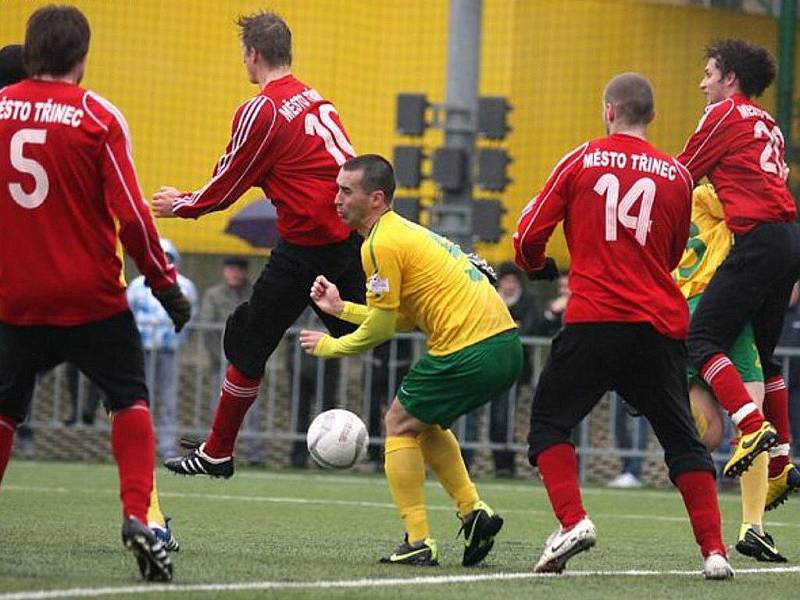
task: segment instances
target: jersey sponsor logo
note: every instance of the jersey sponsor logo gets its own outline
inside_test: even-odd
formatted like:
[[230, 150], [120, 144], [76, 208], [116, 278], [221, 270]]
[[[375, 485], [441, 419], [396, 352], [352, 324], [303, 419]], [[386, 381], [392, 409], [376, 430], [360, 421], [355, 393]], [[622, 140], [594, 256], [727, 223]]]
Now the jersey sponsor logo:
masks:
[[381, 294], [388, 293], [390, 289], [388, 278], [381, 278], [377, 272], [370, 276], [367, 282], [367, 288], [371, 293], [379, 295]]

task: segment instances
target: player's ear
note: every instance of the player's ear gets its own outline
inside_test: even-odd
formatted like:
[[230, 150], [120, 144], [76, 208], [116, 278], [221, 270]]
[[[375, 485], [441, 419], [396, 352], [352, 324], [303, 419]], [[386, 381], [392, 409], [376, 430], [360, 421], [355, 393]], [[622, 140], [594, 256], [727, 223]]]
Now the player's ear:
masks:
[[727, 86], [734, 87], [739, 87], [739, 81], [737, 76], [735, 72], [731, 71], [725, 75], [721, 78], [722, 82]]

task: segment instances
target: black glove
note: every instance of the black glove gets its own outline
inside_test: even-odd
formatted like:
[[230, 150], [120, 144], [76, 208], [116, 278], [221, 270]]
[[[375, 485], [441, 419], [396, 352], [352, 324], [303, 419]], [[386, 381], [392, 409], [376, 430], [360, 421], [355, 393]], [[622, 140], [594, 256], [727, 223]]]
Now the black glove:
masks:
[[172, 286], [164, 290], [158, 291], [152, 290], [153, 294], [167, 312], [174, 324], [176, 333], [180, 332], [191, 317], [191, 305], [189, 301], [182, 292], [177, 283]]
[[560, 274], [557, 266], [553, 258], [547, 257], [545, 260], [544, 266], [540, 269], [532, 273], [527, 274], [530, 280], [554, 280], [559, 277]]
[[491, 284], [495, 285], [497, 281], [497, 275], [494, 269], [486, 260], [476, 253], [470, 253], [466, 255], [471, 264], [476, 268], [484, 275], [485, 275]]

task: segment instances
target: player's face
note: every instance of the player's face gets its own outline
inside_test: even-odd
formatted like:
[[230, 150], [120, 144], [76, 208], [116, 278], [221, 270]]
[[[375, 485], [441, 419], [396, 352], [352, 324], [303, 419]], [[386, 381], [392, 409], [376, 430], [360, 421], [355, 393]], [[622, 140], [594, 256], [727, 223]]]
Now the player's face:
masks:
[[337, 177], [338, 192], [334, 200], [337, 213], [342, 220], [351, 228], [360, 229], [364, 223], [370, 212], [370, 197], [363, 189], [361, 180], [363, 175], [362, 171], [348, 171], [341, 169]]
[[719, 102], [728, 97], [728, 90], [719, 68], [717, 62], [714, 58], [710, 58], [705, 66], [703, 76], [699, 85], [705, 96], [708, 104]]

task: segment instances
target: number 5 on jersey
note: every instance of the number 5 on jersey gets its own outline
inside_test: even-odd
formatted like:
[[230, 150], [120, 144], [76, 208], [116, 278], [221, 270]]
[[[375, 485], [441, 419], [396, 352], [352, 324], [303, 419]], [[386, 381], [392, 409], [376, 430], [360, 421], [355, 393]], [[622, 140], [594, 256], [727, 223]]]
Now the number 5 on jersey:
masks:
[[[629, 188], [619, 202], [620, 182], [616, 175], [609, 173], [605, 173], [597, 181], [593, 189], [597, 194], [606, 198], [605, 211], [605, 241], [616, 241], [619, 224], [635, 231], [635, 238], [643, 247], [646, 243], [647, 237], [650, 230], [651, 224], [650, 216], [656, 192], [656, 183], [651, 179], [646, 177], [639, 179]], [[630, 214], [631, 209], [639, 198], [641, 198], [638, 217]]]
[[28, 209], [35, 209], [43, 203], [49, 191], [49, 178], [43, 166], [35, 160], [24, 156], [24, 145], [29, 144], [42, 144], [46, 142], [47, 131], [43, 129], [34, 129], [26, 128], [18, 131], [10, 138], [10, 163], [18, 172], [32, 176], [34, 181], [34, 188], [30, 193], [26, 193], [20, 182], [9, 182], [8, 188], [13, 200], [21, 206]]

